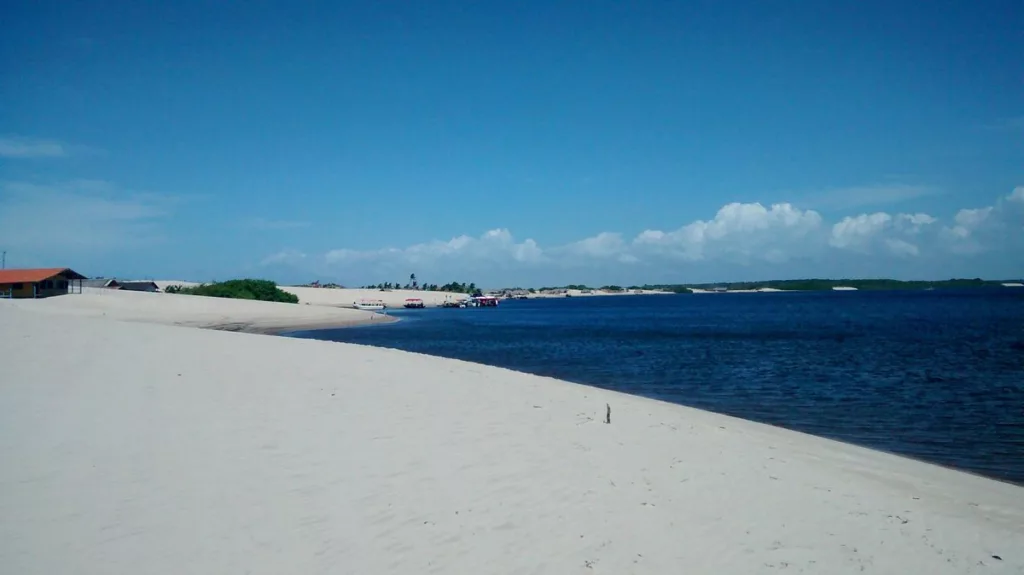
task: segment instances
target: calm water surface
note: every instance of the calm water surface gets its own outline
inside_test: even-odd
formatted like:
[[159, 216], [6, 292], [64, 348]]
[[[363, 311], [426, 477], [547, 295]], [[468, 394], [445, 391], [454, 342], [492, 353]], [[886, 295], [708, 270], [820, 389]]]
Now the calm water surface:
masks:
[[402, 310], [402, 322], [385, 326], [296, 333], [292, 336], [389, 347], [499, 366], [706, 409], [906, 455], [1024, 485], [1024, 292], [1007, 289], [964, 291], [735, 294], [573, 298], [503, 302], [499, 308]]

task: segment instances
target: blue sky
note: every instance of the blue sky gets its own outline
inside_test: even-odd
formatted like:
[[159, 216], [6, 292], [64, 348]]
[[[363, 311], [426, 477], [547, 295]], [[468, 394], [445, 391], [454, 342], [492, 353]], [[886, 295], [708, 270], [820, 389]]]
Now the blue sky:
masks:
[[1019, 2], [791, 2], [364, 2], [250, 3], [8, 2], [0, 28], [0, 248], [8, 251], [8, 267], [69, 265], [87, 274], [207, 280], [249, 275], [290, 282], [320, 279], [356, 284], [396, 281], [414, 273], [427, 282], [472, 281], [483, 285], [716, 281], [817, 276], [1020, 277], [1024, 274], [1024, 7]]

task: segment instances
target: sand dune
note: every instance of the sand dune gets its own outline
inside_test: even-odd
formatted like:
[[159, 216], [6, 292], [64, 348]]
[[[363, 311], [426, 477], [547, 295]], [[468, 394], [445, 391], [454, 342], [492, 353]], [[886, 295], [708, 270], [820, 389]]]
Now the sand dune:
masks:
[[[0, 558], [4, 571], [21, 575], [81, 574], [280, 573], [615, 573], [1020, 573], [1024, 568], [1024, 489], [902, 458], [693, 409], [469, 363], [361, 346], [115, 321], [73, 311], [94, 304], [84, 296], [67, 296], [43, 306], [0, 304]], [[209, 313], [229, 314], [226, 301], [209, 302]], [[611, 424], [602, 423], [610, 404]]]
[[108, 318], [117, 320], [222, 329], [234, 331], [271, 332], [287, 329], [310, 329], [349, 326], [394, 321], [391, 318], [365, 311], [308, 305], [265, 302], [158, 293], [132, 292], [99, 288], [84, 288], [82, 294], [36, 300], [6, 300], [4, 304], [44, 313]]
[[421, 298], [427, 306], [434, 307], [439, 306], [446, 301], [455, 301], [467, 299], [469, 295], [411, 290], [399, 290], [387, 291], [363, 289], [336, 289], [281, 286], [282, 290], [295, 294], [300, 298], [300, 302], [307, 302], [314, 305], [349, 306], [362, 299], [381, 300], [390, 308], [401, 308], [407, 298]]
[[[383, 291], [375, 289], [340, 289], [282, 286], [278, 286], [284, 291], [294, 294], [299, 297], [301, 303], [307, 303], [313, 305], [340, 307], [352, 307], [354, 303], [362, 299], [381, 300], [390, 308], [401, 308], [408, 298], [421, 298], [427, 306], [432, 307], [440, 306], [446, 301], [467, 299], [469, 295], [440, 292], [432, 292], [413, 290], [395, 290]], [[171, 285], [195, 286], [199, 283], [171, 280], [159, 280], [155, 282], [162, 290]]]

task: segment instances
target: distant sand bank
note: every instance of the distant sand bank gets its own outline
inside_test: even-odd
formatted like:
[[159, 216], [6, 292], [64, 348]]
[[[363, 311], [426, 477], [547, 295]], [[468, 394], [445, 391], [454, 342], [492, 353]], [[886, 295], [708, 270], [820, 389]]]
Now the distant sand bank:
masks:
[[[0, 302], [0, 565], [18, 575], [133, 573], [163, 575], [183, 573], [376, 573], [818, 573], [1020, 573], [1024, 568], [1024, 489], [908, 459], [694, 409], [475, 364], [370, 347], [148, 324], [209, 325], [226, 318], [271, 322], [295, 321], [300, 309], [319, 314], [331, 307], [286, 305], [275, 319], [235, 301], [147, 293], [131, 306], [106, 295], [83, 294], [33, 302]], [[335, 310], [340, 318], [362, 319], [363, 311]]]
[[[392, 309], [402, 308], [407, 299], [421, 299], [427, 307], [439, 307], [446, 302], [461, 301], [470, 298], [467, 294], [432, 291], [410, 290], [399, 289], [393, 290], [338, 288], [320, 288], [297, 286], [279, 286], [282, 290], [297, 296], [303, 304], [340, 307], [352, 307], [355, 302], [362, 300], [379, 300]], [[630, 290], [619, 292], [571, 289], [563, 293], [528, 293], [528, 299], [565, 298], [567, 294], [571, 297], [622, 296], [647, 295], [676, 295], [672, 292], [653, 290]], [[166, 280], [159, 280], [155, 282], [162, 290], [171, 285], [199, 285], [193, 282]]]
[[724, 291], [719, 291], [708, 289], [692, 288], [691, 291], [695, 294], [711, 294], [734, 293], [789, 293], [799, 291], [797, 290], [786, 290], [771, 288], [741, 289], [728, 290]]
[[565, 298], [567, 293], [571, 297], [621, 296], [650, 295], [676, 295], [672, 292], [656, 290], [626, 290], [618, 292], [612, 291], [570, 289], [564, 293], [533, 293], [526, 296], [530, 299]]

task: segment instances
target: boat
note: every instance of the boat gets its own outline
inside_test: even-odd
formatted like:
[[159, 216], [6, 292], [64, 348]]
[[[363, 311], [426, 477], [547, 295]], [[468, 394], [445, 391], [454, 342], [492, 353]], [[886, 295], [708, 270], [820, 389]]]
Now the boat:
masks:
[[403, 307], [409, 309], [421, 309], [425, 308], [425, 304], [423, 300], [419, 298], [407, 298], [404, 303]]
[[475, 296], [470, 299], [474, 307], [497, 307], [499, 304], [499, 300], [497, 297], [489, 296]]
[[353, 303], [353, 307], [356, 309], [371, 311], [381, 311], [387, 308], [382, 300], [363, 299]]

